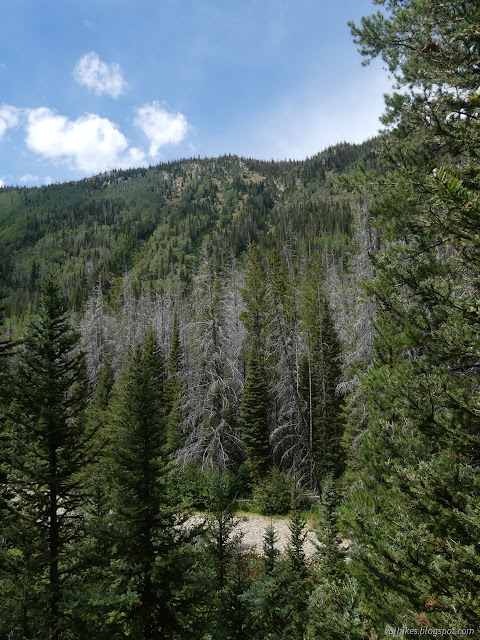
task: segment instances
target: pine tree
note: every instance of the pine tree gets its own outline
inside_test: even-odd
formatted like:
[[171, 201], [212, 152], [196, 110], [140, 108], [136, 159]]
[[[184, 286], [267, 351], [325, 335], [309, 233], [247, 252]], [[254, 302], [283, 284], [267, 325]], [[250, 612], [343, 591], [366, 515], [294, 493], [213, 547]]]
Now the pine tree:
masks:
[[366, 614], [361, 608], [357, 582], [348, 576], [344, 550], [340, 546], [338, 518], [339, 497], [332, 476], [328, 474], [323, 481], [321, 501], [317, 509], [317, 520], [316, 533], [319, 543], [314, 559], [314, 578], [317, 585], [310, 596], [308, 616], [308, 638], [325, 638], [325, 640], [342, 640], [346, 638], [365, 638], [365, 628], [360, 614]]
[[78, 349], [79, 337], [70, 327], [65, 317], [65, 303], [56, 284], [50, 280], [43, 285], [39, 315], [30, 321], [13, 373], [12, 402], [7, 411], [11, 452], [7, 468], [8, 486], [16, 499], [11, 505], [18, 533], [14, 542], [18, 561], [16, 572], [18, 612], [21, 619], [12, 622], [12, 629], [16, 625], [26, 637], [30, 637], [35, 624], [35, 637], [56, 640], [65, 636], [67, 624], [64, 615], [68, 603], [67, 570], [71, 570], [71, 549], [81, 525], [81, 508], [84, 498], [80, 471], [89, 462], [91, 454], [89, 447], [90, 434], [84, 428], [82, 417], [86, 395], [84, 359]]
[[227, 472], [220, 470], [215, 470], [208, 479], [208, 483], [206, 503], [207, 515], [206, 522], [207, 544], [207, 553], [213, 561], [216, 577], [216, 588], [220, 590], [225, 586], [227, 568], [232, 558], [238, 550], [242, 537], [235, 531], [238, 527], [239, 521], [235, 514], [235, 498], [233, 494], [233, 485], [232, 478]]
[[382, 157], [387, 172], [367, 179], [376, 182], [371, 210], [387, 244], [374, 261], [377, 276], [367, 289], [379, 302], [374, 369], [364, 377], [363, 389], [368, 401], [369, 423], [360, 448], [361, 479], [350, 495], [347, 521], [354, 538], [351, 567], [365, 592], [377, 630], [395, 620], [413, 626], [422, 618], [435, 627], [473, 627], [480, 622], [480, 556], [478, 552], [480, 469], [479, 463], [478, 310], [480, 263], [478, 257], [480, 179], [478, 109], [478, 68], [480, 56], [478, 41], [479, 6], [477, 2], [411, 1], [407, 2], [381, 1], [387, 11], [363, 19], [360, 27], [352, 26], [353, 34], [367, 59], [381, 56], [403, 92], [388, 97], [384, 123], [388, 128], [382, 140]]
[[[15, 520], [12, 516], [11, 502], [14, 495], [11, 490], [8, 475], [10, 466], [11, 444], [7, 424], [7, 414], [12, 392], [11, 385], [11, 359], [16, 345], [11, 340], [3, 339], [0, 342], [0, 590], [3, 600], [3, 610], [0, 619], [0, 636], [12, 631], [19, 619], [18, 609], [15, 603], [18, 602], [18, 587], [19, 577], [16, 568], [18, 561], [19, 551], [16, 545], [16, 525]], [[3, 318], [0, 318], [0, 331], [3, 330]]]

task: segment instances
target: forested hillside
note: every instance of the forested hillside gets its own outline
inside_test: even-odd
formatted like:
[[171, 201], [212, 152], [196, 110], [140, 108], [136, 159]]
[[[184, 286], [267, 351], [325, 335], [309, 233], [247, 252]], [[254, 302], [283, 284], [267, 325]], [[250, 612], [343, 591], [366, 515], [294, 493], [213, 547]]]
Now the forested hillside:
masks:
[[[381, 57], [402, 91], [388, 96], [382, 136], [361, 145], [340, 144], [302, 162], [266, 162], [232, 156], [182, 160], [144, 169], [112, 172], [78, 182], [35, 189], [0, 188], [0, 240], [4, 313], [0, 382], [0, 593], [0, 638], [27, 640], [196, 638], [200, 639], [360, 639], [420, 635], [474, 635], [480, 633], [480, 412], [478, 376], [480, 204], [479, 114], [480, 10], [475, 2], [378, 1], [388, 9], [350, 26], [366, 60]], [[279, 557], [273, 528], [266, 528], [262, 557], [247, 549], [237, 533], [238, 504], [266, 515], [289, 514], [290, 540], [287, 553]], [[309, 562], [303, 550], [307, 517], [319, 540], [318, 553]], [[339, 539], [350, 540], [347, 553]]]
[[372, 143], [353, 145], [343, 143], [303, 162], [264, 162], [230, 156], [213, 159], [182, 160], [146, 169], [112, 172], [78, 182], [33, 189], [0, 188], [0, 244], [3, 276], [8, 308], [22, 316], [36, 300], [37, 280], [50, 274], [59, 280], [72, 308], [79, 311], [92, 288], [101, 280], [107, 290], [113, 289], [126, 270], [134, 275], [137, 293], [142, 282], [149, 286], [173, 286], [178, 292], [187, 288], [200, 263], [201, 255], [213, 256], [222, 265], [231, 254], [239, 258], [252, 240], [278, 247], [295, 236], [310, 242], [326, 234], [340, 248], [349, 232], [350, 217], [345, 199], [332, 192], [333, 175], [349, 170], [360, 160], [370, 164], [375, 162]]

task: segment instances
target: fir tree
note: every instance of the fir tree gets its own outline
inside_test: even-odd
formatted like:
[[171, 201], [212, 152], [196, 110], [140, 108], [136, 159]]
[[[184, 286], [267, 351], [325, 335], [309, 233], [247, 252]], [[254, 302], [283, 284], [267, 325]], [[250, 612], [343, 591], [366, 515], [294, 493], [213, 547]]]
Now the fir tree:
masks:
[[181, 445], [182, 440], [181, 431], [181, 415], [178, 404], [182, 386], [180, 376], [182, 369], [182, 348], [180, 338], [180, 329], [178, 315], [175, 310], [173, 321], [173, 325], [171, 346], [167, 366], [167, 376], [164, 386], [164, 398], [166, 421], [167, 440], [166, 449], [168, 453], [172, 453], [178, 449]]
[[269, 444], [269, 413], [270, 401], [266, 371], [262, 361], [263, 357], [259, 349], [252, 348], [247, 362], [247, 375], [243, 395], [239, 420], [241, 427], [243, 445], [247, 456], [247, 467], [253, 480], [257, 482], [264, 478], [272, 462], [271, 450]]
[[271, 401], [269, 391], [268, 376], [265, 364], [264, 345], [267, 317], [266, 290], [264, 271], [260, 254], [256, 245], [252, 243], [248, 256], [248, 262], [245, 288], [242, 291], [242, 296], [247, 309], [240, 315], [247, 331], [248, 356], [247, 363], [247, 372], [239, 420], [241, 427], [242, 441], [247, 457], [247, 466], [253, 479], [256, 483], [263, 478], [271, 465], [271, 452], [269, 444], [270, 419]]
[[17, 590], [16, 599], [20, 602], [21, 620], [12, 621], [12, 629], [17, 625], [23, 635], [56, 640], [65, 636], [66, 629], [65, 610], [68, 605], [68, 593], [66, 588], [67, 570], [71, 571], [71, 546], [79, 532], [83, 499], [81, 470], [90, 460], [89, 435], [81, 419], [86, 397], [84, 358], [78, 349], [79, 337], [70, 327], [65, 317], [65, 303], [54, 281], [47, 281], [43, 286], [39, 314], [29, 324], [13, 373], [13, 400], [7, 411], [7, 420], [10, 431], [11, 455], [8, 462], [7, 474], [10, 490], [16, 497], [12, 509], [18, 532], [15, 542], [19, 564], [16, 571]]
[[338, 510], [339, 500], [332, 476], [330, 475], [324, 479], [322, 490], [321, 502], [318, 508], [318, 513], [316, 533], [320, 545], [317, 549], [321, 575], [327, 580], [333, 579], [338, 580], [342, 579], [345, 574], [345, 552], [339, 547], [340, 541], [339, 537], [338, 516]]
[[238, 527], [239, 521], [235, 514], [235, 498], [233, 494], [233, 485], [231, 476], [226, 471], [218, 470], [211, 474], [208, 480], [208, 486], [206, 502], [207, 514], [206, 523], [207, 545], [207, 553], [213, 561], [216, 577], [216, 586], [220, 591], [225, 585], [227, 568], [232, 558], [238, 550], [241, 538], [235, 531]]
[[323, 282], [323, 273], [319, 256], [315, 256], [306, 264], [301, 290], [301, 302], [302, 328], [305, 336], [306, 352], [302, 362], [302, 391], [307, 407], [308, 430], [317, 474], [322, 477], [329, 473], [339, 477], [343, 469], [343, 451], [341, 447], [341, 440], [343, 433], [343, 402], [335, 391], [341, 377], [341, 348], [335, 329]]
[[114, 568], [118, 594], [125, 617], [124, 632], [146, 640], [167, 637], [178, 624], [176, 612], [176, 594], [182, 586], [184, 563], [188, 557], [185, 544], [186, 535], [179, 527], [182, 521], [177, 500], [172, 493], [169, 478], [169, 470], [164, 451], [165, 441], [165, 420], [163, 408], [163, 361], [153, 332], [150, 328], [144, 343], [138, 347], [127, 363], [112, 401], [112, 430], [115, 436], [111, 446], [111, 470], [114, 487], [113, 501], [115, 541]]
[[264, 563], [265, 573], [272, 573], [274, 569], [279, 552], [275, 545], [277, 541], [277, 535], [273, 526], [272, 521], [265, 531], [263, 543]]

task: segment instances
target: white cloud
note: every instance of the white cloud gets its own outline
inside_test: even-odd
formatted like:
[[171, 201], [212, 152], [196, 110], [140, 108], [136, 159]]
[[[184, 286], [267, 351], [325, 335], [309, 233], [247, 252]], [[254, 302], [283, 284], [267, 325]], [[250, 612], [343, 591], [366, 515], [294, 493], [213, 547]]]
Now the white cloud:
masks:
[[35, 183], [39, 181], [39, 177], [35, 175], [30, 174], [26, 174], [18, 178], [18, 182], [22, 184], [25, 184], [35, 182]]
[[142, 129], [150, 142], [149, 155], [154, 158], [158, 157], [160, 148], [167, 145], [172, 145], [180, 143], [186, 135], [189, 126], [185, 116], [181, 113], [174, 114], [168, 112], [157, 102], [153, 102], [138, 109], [134, 124]]
[[384, 93], [389, 91], [391, 86], [386, 74], [380, 69], [369, 68], [362, 73], [362, 77], [336, 91], [320, 90], [293, 97], [289, 96], [271, 112], [264, 113], [261, 117], [252, 122], [251, 129], [238, 141], [237, 152], [242, 155], [265, 158], [286, 159], [302, 159], [315, 154], [330, 146], [345, 141], [352, 143], [359, 143], [377, 134], [381, 126], [379, 119], [384, 110]]
[[19, 112], [20, 110], [15, 107], [8, 105], [0, 105], [0, 140], [8, 129], [19, 124]]
[[4, 187], [5, 185], [4, 179], [0, 178], [0, 188]]
[[53, 183], [53, 179], [52, 177], [47, 175], [48, 176], [45, 176], [43, 180], [43, 184], [47, 186], [52, 184]]
[[127, 85], [122, 75], [119, 65], [116, 63], [108, 64], [102, 61], [96, 53], [92, 51], [80, 58], [75, 67], [73, 74], [75, 79], [78, 83], [91, 89], [98, 95], [107, 94], [116, 99], [126, 90]]
[[115, 168], [126, 168], [138, 166], [145, 163], [145, 154], [138, 148], [130, 147], [126, 138], [116, 125], [107, 119], [95, 114], [86, 114], [76, 120], [71, 120], [64, 116], [56, 114], [48, 108], [44, 107], [28, 111], [26, 144], [30, 149], [48, 159], [59, 161], [67, 161], [73, 169], [79, 170], [87, 174], [95, 173]]

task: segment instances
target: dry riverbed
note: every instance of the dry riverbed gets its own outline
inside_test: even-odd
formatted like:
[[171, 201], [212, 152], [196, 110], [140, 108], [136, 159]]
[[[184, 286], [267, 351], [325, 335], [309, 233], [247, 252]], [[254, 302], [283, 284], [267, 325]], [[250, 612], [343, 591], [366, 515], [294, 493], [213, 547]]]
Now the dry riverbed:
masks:
[[[269, 517], [251, 513], [237, 514], [238, 525], [235, 530], [235, 533], [242, 535], [242, 546], [245, 552], [249, 551], [259, 555], [263, 555], [263, 541], [266, 528], [272, 524], [276, 534], [276, 547], [282, 553], [286, 551], [290, 535], [288, 524], [288, 518]], [[312, 557], [316, 549], [313, 543], [318, 542], [315, 532], [307, 530], [307, 534], [304, 546], [304, 552], [307, 557]], [[197, 523], [203, 521], [203, 516], [199, 514], [191, 517], [190, 522]], [[349, 540], [343, 540], [341, 545], [345, 548], [349, 548]]]

